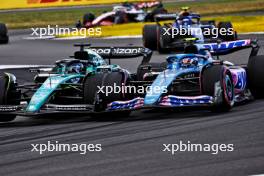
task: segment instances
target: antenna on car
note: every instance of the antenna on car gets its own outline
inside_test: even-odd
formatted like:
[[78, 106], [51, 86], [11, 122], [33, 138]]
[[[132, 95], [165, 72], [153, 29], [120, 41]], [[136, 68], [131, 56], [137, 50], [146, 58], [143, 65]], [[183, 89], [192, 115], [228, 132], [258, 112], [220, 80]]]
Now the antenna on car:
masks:
[[90, 47], [92, 45], [88, 43], [78, 43], [73, 45], [75, 46], [73, 47], [80, 47], [80, 51], [84, 51], [85, 46], [86, 47]]
[[89, 47], [92, 45], [87, 43], [86, 44], [84, 43], [78, 43], [73, 45], [75, 46], [73, 47], [80, 47], [80, 50], [75, 52], [73, 58], [82, 60], [86, 60], [89, 56], [89, 53], [88, 55], [87, 51], [84, 50], [85, 47]]
[[194, 42], [200, 39], [198, 38], [192, 37], [194, 38], [184, 38], [183, 40], [183, 44], [186, 46], [190, 45], [194, 45], [196, 43]]

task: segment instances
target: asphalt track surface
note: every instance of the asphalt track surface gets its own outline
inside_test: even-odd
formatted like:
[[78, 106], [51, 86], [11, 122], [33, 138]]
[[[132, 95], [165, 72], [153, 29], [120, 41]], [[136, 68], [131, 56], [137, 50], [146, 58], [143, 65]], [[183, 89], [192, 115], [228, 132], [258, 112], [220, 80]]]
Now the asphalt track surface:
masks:
[[[238, 176], [258, 174], [264, 174], [264, 100], [258, 100], [235, 108], [230, 113], [217, 114], [206, 111], [178, 111], [174, 112], [164, 111], [143, 111], [133, 112], [131, 117], [117, 118], [109, 116], [99, 119], [87, 116], [83, 117], [71, 116], [42, 118], [19, 117], [13, 122], [0, 124], [0, 175], [5, 176], [53, 175], [118, 176], [130, 176], [134, 175], [143, 176], [154, 176], [201, 175]], [[63, 41], [45, 40], [24, 40], [25, 34], [18, 34], [11, 37], [11, 44], [0, 46], [0, 64], [50, 64], [59, 59], [67, 58], [75, 50], [71, 45], [76, 42], [89, 42], [97, 46], [111, 46], [115, 45], [123, 46], [128, 44], [141, 45], [141, 39], [103, 40], [96, 39], [90, 40]], [[70, 144], [77, 143], [98, 143], [102, 144], [102, 152], [94, 153], [90, 152], [84, 155], [74, 152], [49, 152], [41, 155], [35, 152], [31, 152], [31, 144], [47, 143], [47, 141], [57, 141]], [[235, 151], [231, 152], [221, 152], [216, 155], [206, 152], [179, 152], [174, 155], [163, 151], [163, 144], [176, 144], [180, 141], [203, 144], [207, 143], [212, 144], [234, 144]], [[118, 60], [117, 63], [133, 72], [141, 59], [131, 59], [129, 60]], [[247, 50], [245, 52], [233, 54], [224, 58], [239, 63], [246, 63]], [[11, 70], [11, 72], [17, 73], [19, 80], [28, 81], [31, 75], [25, 71]], [[166, 56], [154, 53], [153, 60], [162, 61]], [[258, 37], [263, 47], [264, 36], [242, 36], [245, 38], [249, 37], [254, 38]], [[260, 54], [264, 54], [262, 49]]]

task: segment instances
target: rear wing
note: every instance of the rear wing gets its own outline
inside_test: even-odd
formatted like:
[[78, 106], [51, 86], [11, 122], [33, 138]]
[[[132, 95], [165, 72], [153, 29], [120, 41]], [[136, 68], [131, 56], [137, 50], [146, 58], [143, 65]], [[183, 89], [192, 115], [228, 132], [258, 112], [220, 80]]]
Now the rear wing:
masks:
[[155, 15], [155, 21], [157, 22], [162, 21], [173, 20], [177, 20], [175, 19], [179, 16], [176, 14], [157, 14], [159, 15]]
[[74, 46], [80, 47], [80, 51], [75, 52], [74, 57], [76, 59], [86, 60], [88, 58], [88, 54], [84, 49], [86, 46], [86, 49], [89, 49], [101, 56], [102, 58], [110, 60], [109, 61], [110, 63], [111, 59], [125, 59], [134, 58], [142, 56], [143, 58], [142, 63], [148, 63], [150, 60], [152, 56], [152, 51], [149, 49], [142, 47], [129, 46], [127, 47], [91, 47], [90, 44], [75, 44]]
[[151, 2], [147, 2], [137, 3], [136, 6], [141, 9], [148, 8], [156, 7], [156, 6], [160, 5], [161, 2], [157, 1], [149, 1]]
[[248, 48], [252, 48], [250, 55], [251, 56], [255, 56], [257, 55], [259, 50], [259, 46], [256, 40], [252, 40], [249, 39], [245, 40], [241, 40], [225, 42], [216, 43], [200, 44], [198, 45], [202, 45], [202, 47], [208, 50], [213, 54], [211, 55], [225, 55], [230, 54], [234, 52]]
[[[170, 14], [161, 14], [155, 15], [155, 20], [156, 22], [170, 20], [176, 20], [179, 16], [178, 14], [172, 13]], [[200, 14], [192, 13], [189, 15], [189, 17], [195, 19], [193, 18], [200, 20], [201, 17]]]

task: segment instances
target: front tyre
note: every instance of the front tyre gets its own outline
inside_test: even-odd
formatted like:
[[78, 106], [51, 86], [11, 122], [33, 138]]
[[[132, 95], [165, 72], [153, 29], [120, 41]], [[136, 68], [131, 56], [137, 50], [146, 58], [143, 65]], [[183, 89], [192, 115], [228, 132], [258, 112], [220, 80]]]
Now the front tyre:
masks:
[[[13, 96], [16, 94], [13, 92], [11, 92], [12, 90], [9, 84], [8, 80], [5, 75], [1, 75], [3, 76], [0, 76], [0, 105], [15, 105], [12, 103], [19, 104], [14, 102], [16, 101], [11, 100], [13, 99], [12, 95]], [[0, 118], [0, 122], [6, 122], [13, 121], [16, 117], [16, 115], [11, 114], [3, 115], [1, 114]]]
[[[106, 89], [112, 87], [112, 88], [117, 87], [117, 86], [121, 88], [122, 86], [127, 84], [128, 78], [123, 72], [114, 72], [110, 73], [99, 73], [95, 75], [87, 76], [85, 80], [84, 81], [84, 103], [87, 104], [94, 104], [95, 106], [95, 111], [100, 112], [105, 111], [107, 107], [108, 104], [115, 101], [119, 101], [126, 100], [128, 95], [129, 94], [125, 94], [120, 91], [113, 91], [109, 92], [99, 92], [99, 87], [104, 87], [106, 91]], [[115, 112], [106, 112], [111, 114], [115, 114], [118, 116], [127, 116], [129, 115], [131, 111], [119, 111]], [[97, 98], [99, 98], [99, 102], [98, 100]]]
[[215, 103], [213, 107], [212, 106], [212, 111], [221, 112], [225, 112], [230, 111], [234, 104], [235, 93], [234, 92], [234, 88], [231, 71], [226, 67], [222, 65], [213, 65], [208, 67], [207, 67], [202, 71], [201, 80], [201, 84], [202, 94], [204, 95], [208, 95], [214, 97], [215, 101]]

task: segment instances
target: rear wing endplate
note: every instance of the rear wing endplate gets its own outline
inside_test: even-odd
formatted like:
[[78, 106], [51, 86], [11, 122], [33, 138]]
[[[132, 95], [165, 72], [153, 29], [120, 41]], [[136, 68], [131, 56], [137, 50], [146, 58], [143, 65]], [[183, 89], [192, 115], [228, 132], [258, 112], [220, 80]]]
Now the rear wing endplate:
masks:
[[248, 39], [244, 40], [240, 40], [224, 42], [219, 43], [215, 43], [201, 44], [203, 47], [204, 48], [209, 50], [212, 54], [213, 55], [225, 55], [230, 54], [234, 52], [248, 48], [252, 48], [250, 55], [251, 56], [256, 56], [259, 50], [259, 46], [257, 42], [257, 40], [253, 40]]

